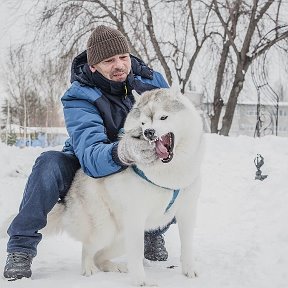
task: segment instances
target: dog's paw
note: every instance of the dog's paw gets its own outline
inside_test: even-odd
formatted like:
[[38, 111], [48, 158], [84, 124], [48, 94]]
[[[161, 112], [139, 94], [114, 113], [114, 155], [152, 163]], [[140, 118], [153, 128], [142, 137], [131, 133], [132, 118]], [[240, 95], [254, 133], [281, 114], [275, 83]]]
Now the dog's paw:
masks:
[[97, 265], [100, 270], [104, 272], [114, 272], [127, 273], [128, 271], [127, 265], [124, 263], [115, 263], [108, 260], [105, 261], [101, 263], [98, 263]]
[[80, 273], [84, 276], [88, 277], [98, 272], [100, 270], [93, 264], [89, 265], [86, 265], [82, 267], [82, 273]]
[[186, 277], [190, 278], [194, 278], [198, 277], [197, 273], [194, 269], [193, 266], [194, 268], [194, 266], [190, 264], [185, 264], [187, 265], [182, 265], [182, 272]]

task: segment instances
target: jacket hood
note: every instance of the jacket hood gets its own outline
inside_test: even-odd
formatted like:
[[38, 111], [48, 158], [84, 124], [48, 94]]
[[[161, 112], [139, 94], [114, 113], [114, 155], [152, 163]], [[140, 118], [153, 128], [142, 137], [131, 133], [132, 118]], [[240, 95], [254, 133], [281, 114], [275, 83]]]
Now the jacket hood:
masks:
[[[92, 74], [87, 63], [87, 51], [85, 50], [77, 56], [74, 59], [72, 63], [71, 70], [71, 74], [70, 81], [71, 83], [75, 81], [77, 81], [85, 85], [91, 86], [91, 87], [95, 86], [95, 83], [93, 83], [91, 75]], [[153, 78], [153, 70], [146, 65], [142, 60], [130, 54], [131, 60], [131, 74], [143, 77], [144, 78], [152, 80]], [[113, 87], [116, 82], [107, 79], [107, 81], [110, 81]]]

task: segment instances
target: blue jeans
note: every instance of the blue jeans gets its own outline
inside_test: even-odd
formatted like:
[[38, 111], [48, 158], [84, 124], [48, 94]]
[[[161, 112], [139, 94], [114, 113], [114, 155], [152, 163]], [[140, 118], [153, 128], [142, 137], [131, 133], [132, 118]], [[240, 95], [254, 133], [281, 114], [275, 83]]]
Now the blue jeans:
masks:
[[41, 154], [36, 160], [25, 188], [18, 215], [15, 217], [7, 231], [10, 237], [7, 246], [7, 252], [26, 252], [34, 257], [37, 253], [37, 246], [43, 237], [38, 231], [46, 226], [47, 222], [47, 215], [58, 201], [60, 199], [64, 198], [69, 189], [76, 172], [80, 167], [78, 159], [73, 155], [58, 151], [48, 151]]

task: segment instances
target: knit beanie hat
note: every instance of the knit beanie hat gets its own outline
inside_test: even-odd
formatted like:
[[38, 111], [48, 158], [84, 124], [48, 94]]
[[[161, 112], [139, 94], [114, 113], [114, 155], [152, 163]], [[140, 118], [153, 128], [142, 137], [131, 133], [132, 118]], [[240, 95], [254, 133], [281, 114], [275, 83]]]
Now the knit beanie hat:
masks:
[[130, 53], [130, 49], [126, 37], [119, 31], [115, 29], [102, 25], [96, 27], [90, 36], [87, 43], [87, 55], [88, 65], [93, 66], [91, 65], [97, 64], [105, 59], [109, 58], [118, 54]]

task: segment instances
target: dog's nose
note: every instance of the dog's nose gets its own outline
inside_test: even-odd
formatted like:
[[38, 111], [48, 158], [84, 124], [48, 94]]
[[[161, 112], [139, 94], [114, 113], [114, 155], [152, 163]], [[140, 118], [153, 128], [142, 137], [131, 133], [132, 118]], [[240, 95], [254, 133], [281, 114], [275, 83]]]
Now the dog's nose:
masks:
[[155, 134], [155, 130], [153, 129], [146, 129], [144, 132], [145, 137], [149, 140], [154, 140], [156, 138]]

